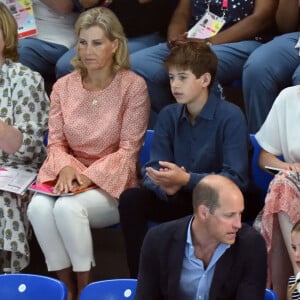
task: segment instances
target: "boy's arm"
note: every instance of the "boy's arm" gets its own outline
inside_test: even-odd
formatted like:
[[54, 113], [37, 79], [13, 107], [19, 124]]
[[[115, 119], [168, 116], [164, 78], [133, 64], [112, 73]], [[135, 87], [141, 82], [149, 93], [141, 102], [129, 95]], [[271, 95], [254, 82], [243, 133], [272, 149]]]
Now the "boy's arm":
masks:
[[278, 3], [278, 0], [256, 0], [254, 10], [252, 14], [246, 17], [240, 21], [214, 36], [209, 39], [212, 44], [220, 44], [227, 43], [236, 42], [244, 40], [252, 39], [258, 34], [265, 30], [273, 24], [274, 24], [276, 11]]

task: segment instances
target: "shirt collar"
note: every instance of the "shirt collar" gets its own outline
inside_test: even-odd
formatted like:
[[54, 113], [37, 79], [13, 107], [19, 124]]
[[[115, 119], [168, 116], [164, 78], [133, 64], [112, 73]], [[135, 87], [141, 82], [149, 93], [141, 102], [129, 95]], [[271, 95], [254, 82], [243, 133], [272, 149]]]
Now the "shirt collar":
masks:
[[[196, 119], [196, 122], [198, 122], [200, 118], [209, 120], [213, 120], [215, 116], [215, 112], [217, 108], [219, 101], [224, 101], [220, 99], [213, 95], [210, 95], [207, 100], [205, 104], [199, 114]], [[188, 121], [189, 120], [188, 115], [188, 113], [186, 105], [182, 105], [182, 109], [180, 119], [180, 121], [186, 120]]]
[[[230, 249], [230, 245], [224, 243], [220, 243], [217, 247], [215, 251], [211, 261], [209, 264], [210, 267], [216, 263], [216, 262], [229, 247]], [[186, 243], [189, 250], [188, 251], [188, 256], [194, 256], [194, 249], [192, 241], [191, 228], [192, 223], [194, 218], [194, 216], [193, 216], [190, 221], [187, 230], [187, 236]]]

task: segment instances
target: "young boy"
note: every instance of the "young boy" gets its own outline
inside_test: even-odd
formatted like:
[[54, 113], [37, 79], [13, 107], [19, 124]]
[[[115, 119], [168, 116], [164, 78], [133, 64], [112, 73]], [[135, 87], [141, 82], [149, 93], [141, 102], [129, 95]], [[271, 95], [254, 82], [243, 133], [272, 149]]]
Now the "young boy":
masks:
[[143, 182], [142, 187], [129, 189], [121, 194], [119, 208], [121, 225], [124, 235], [130, 274], [133, 278], [137, 276], [140, 250], [145, 235], [147, 231], [147, 221], [152, 220], [161, 222], [175, 219], [192, 214], [192, 193], [193, 189], [201, 179], [210, 174], [217, 174], [225, 176], [235, 182], [242, 191], [246, 191], [248, 183], [247, 173], [248, 169], [248, 132], [245, 118], [241, 110], [233, 104], [218, 98], [210, 93], [210, 86], [214, 79], [217, 68], [217, 58], [213, 51], [204, 43], [190, 41], [176, 45], [172, 48], [169, 56], [165, 62], [165, 66], [168, 70], [172, 92], [177, 102], [166, 107], [160, 112], [155, 129], [149, 162], [145, 165]]

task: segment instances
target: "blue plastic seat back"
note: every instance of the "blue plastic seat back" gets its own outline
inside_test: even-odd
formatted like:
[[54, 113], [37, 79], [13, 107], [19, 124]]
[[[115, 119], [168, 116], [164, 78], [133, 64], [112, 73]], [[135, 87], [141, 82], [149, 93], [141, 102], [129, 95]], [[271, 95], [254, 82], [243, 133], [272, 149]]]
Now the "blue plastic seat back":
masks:
[[266, 193], [267, 193], [270, 181], [272, 180], [274, 176], [260, 169], [259, 164], [258, 166], [258, 161], [261, 150], [261, 148], [256, 139], [254, 134], [250, 134], [250, 139], [254, 148], [252, 160], [251, 165], [253, 181], [260, 189], [264, 197]]
[[137, 281], [137, 279], [114, 279], [110, 280], [106, 280], [94, 282], [85, 287], [82, 292], [80, 296], [80, 300], [100, 300], [98, 299], [105, 300], [133, 300], [135, 296]]
[[146, 162], [148, 162], [150, 158], [150, 148], [151, 148], [154, 131], [155, 130], [150, 130], [149, 128], [146, 132], [144, 143], [141, 149], [139, 156], [139, 161], [142, 167]]
[[278, 300], [277, 294], [273, 290], [266, 288], [265, 293], [265, 295], [264, 300]]
[[4, 274], [0, 275], [0, 299], [3, 300], [67, 300], [67, 289], [64, 283], [56, 279], [49, 277], [39, 275], [31, 274], [21, 274]]

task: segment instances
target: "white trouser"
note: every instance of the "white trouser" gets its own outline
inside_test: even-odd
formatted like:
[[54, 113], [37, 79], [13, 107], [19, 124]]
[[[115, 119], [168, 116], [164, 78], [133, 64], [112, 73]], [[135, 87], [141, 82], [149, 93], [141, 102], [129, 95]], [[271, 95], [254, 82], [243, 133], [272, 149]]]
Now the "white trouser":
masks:
[[118, 201], [99, 189], [94, 189], [72, 196], [66, 196], [57, 198], [40, 194], [35, 194], [32, 199], [28, 207], [27, 213], [34, 230], [35, 234], [46, 259], [47, 266], [49, 271], [57, 271], [72, 266], [74, 272], [81, 272], [90, 270], [91, 266], [95, 264], [91, 231], [90, 227], [99, 228], [110, 226], [119, 222]]

